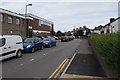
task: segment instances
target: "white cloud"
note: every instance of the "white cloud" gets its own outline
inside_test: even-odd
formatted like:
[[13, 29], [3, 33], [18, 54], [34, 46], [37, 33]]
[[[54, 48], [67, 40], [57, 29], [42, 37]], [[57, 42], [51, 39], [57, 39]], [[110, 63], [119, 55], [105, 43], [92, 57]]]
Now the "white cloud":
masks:
[[[109, 20], [109, 18], [113, 17], [117, 17], [118, 15], [118, 3], [116, 2], [30, 2], [34, 5], [33, 6], [28, 8], [28, 12], [31, 13], [35, 14], [41, 17], [45, 18], [54, 22], [55, 24], [55, 31], [60, 30], [64, 31], [71, 30], [75, 27], [73, 26], [79, 27], [85, 25], [89, 27], [90, 28], [92, 28], [100, 24], [106, 24]], [[2, 5], [2, 7], [10, 10], [14, 12], [23, 13], [25, 12], [25, 5], [29, 2], [3, 2]]]
[[118, 2], [120, 0], [0, 0], [3, 2]]

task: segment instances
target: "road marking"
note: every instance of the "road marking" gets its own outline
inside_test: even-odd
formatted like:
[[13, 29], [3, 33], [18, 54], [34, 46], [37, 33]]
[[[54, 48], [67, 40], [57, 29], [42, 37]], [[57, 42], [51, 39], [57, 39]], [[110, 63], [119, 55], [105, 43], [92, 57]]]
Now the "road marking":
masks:
[[64, 74], [63, 78], [106, 78], [104, 77], [92, 76], [80, 75], [67, 74]]
[[52, 78], [57, 78], [60, 73], [64, 68], [67, 63], [68, 63], [69, 59], [64, 59], [64, 60], [56, 69], [49, 78], [49, 79]]
[[29, 60], [31, 61], [36, 60], [33, 58], [31, 59]]
[[20, 64], [20, 66], [23, 66], [25, 64]]
[[55, 76], [54, 78], [58, 78], [59, 75], [65, 67], [69, 60], [68, 58], [67, 61], [65, 63], [58, 72]]
[[67, 66], [61, 75], [60, 78], [62, 78], [65, 73], [73, 60], [76, 55], [75, 53], [69, 62]]

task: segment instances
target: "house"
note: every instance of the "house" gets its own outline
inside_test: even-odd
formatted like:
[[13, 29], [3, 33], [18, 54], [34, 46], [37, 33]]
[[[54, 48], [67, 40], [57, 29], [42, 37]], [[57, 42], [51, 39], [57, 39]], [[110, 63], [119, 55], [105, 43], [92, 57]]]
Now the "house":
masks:
[[120, 30], [119, 26], [120, 26], [119, 20], [120, 22], [120, 17], [117, 18], [116, 19], [114, 18], [110, 18], [110, 22], [108, 24], [104, 25], [103, 30], [104, 30], [104, 34], [113, 33], [119, 32]]
[[92, 33], [102, 34], [115, 33], [120, 32], [120, 17], [116, 18], [117, 19], [114, 18], [110, 18], [110, 22], [103, 26], [99, 25], [101, 26], [95, 27], [92, 31]]
[[23, 16], [17, 13], [10, 11], [0, 8], [1, 13], [0, 14], [0, 19], [1, 27], [0, 25], [1, 29], [0, 30], [2, 31], [0, 31], [3, 36], [3, 34], [6, 35], [17, 35], [26, 36], [27, 35], [26, 32], [26, 28], [27, 30], [25, 21], [28, 20], [30, 23], [32, 19], [33, 18], [28, 17], [26, 18]]
[[28, 14], [29, 17], [33, 18], [32, 23], [31, 21], [32, 29], [30, 31], [32, 35], [30, 36], [50, 36], [52, 31], [54, 31], [54, 23], [46, 19], [45, 19], [33, 14]]
[[50, 36], [52, 31], [54, 31], [54, 26], [53, 22], [52, 22], [48, 20], [37, 16], [32, 14], [28, 14], [26, 17], [25, 14], [20, 14], [7, 10], [0, 8], [1, 13], [0, 14], [0, 25], [1, 23], [0, 28], [0, 34], [7, 35], [19, 35], [25, 37], [29, 37], [44, 36]]
[[120, 32], [120, 17], [116, 18], [113, 22], [110, 23], [110, 27], [111, 33], [113, 33]]
[[100, 34], [104, 34], [104, 29], [102, 25], [98, 25], [100, 26], [94, 28], [92, 31], [92, 33]]

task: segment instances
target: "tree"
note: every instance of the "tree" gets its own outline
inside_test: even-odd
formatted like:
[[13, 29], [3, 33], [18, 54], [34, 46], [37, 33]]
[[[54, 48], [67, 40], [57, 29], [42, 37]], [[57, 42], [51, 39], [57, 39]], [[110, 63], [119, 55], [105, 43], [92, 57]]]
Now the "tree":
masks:
[[62, 32], [60, 31], [61, 30], [57, 31], [56, 35], [58, 36], [62, 36]]
[[51, 31], [51, 34], [54, 35], [57, 33], [55, 31]]

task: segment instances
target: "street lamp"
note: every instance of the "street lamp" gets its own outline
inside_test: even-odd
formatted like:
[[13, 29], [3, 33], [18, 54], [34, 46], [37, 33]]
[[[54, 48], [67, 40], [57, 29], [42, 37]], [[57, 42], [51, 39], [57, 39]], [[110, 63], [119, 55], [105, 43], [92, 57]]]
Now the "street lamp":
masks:
[[32, 4], [27, 4], [25, 8], [25, 16], [26, 28], [26, 35], [28, 38], [28, 30], [29, 32], [28, 27], [27, 14], [27, 8], [28, 6], [32, 6]]

